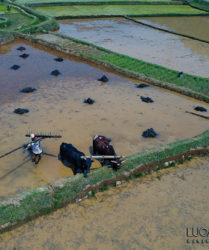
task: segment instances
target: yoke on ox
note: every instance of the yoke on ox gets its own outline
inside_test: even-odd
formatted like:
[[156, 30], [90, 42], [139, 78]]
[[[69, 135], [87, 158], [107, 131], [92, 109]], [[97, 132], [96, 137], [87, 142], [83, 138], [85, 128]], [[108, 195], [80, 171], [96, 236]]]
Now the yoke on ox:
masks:
[[68, 164], [73, 164], [72, 169], [75, 176], [78, 173], [83, 173], [85, 178], [86, 176], [87, 178], [87, 173], [91, 172], [90, 171], [92, 160], [85, 157], [85, 154], [77, 150], [72, 144], [62, 143], [60, 146], [60, 157], [64, 164], [65, 160]]
[[[93, 139], [93, 153], [95, 154], [99, 153], [98, 154], [106, 156], [112, 156], [113, 160], [109, 160], [109, 161], [112, 166], [114, 170], [117, 170], [119, 168], [123, 161], [122, 160], [121, 161], [119, 156], [118, 158], [113, 147], [110, 143], [111, 140], [105, 137], [106, 136], [99, 135], [95, 135]], [[104, 165], [105, 161], [104, 159], [102, 162], [102, 165]]]

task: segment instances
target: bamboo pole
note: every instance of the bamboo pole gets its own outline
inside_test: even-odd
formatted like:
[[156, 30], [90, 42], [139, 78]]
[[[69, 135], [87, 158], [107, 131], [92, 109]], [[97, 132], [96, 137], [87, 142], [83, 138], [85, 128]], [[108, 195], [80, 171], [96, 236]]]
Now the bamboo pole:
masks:
[[193, 112], [185, 111], [187, 113], [201, 117], [205, 119], [209, 119], [209, 117], [207, 116], [201, 115]]
[[17, 148], [16, 148], [11, 151], [0, 156], [0, 158], [2, 158], [20, 149], [24, 147], [25, 146], [21, 146]]
[[101, 155], [103, 156], [81, 156], [81, 159], [88, 159], [86, 158], [95, 159], [117, 159], [124, 158], [124, 156], [113, 156], [109, 155], [111, 156]]

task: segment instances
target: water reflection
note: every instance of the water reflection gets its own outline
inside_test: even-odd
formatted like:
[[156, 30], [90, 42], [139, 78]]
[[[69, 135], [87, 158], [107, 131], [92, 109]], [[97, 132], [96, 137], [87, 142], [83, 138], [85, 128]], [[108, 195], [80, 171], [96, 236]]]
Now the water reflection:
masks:
[[187, 38], [183, 38], [139, 25], [130, 21], [122, 19], [101, 19], [97, 20], [90, 19], [86, 20], [76, 20], [60, 21], [60, 33], [68, 35], [72, 37], [90, 42], [103, 47], [129, 56], [177, 70], [204, 77], [209, 77], [209, 45], [204, 43], [195, 41]]

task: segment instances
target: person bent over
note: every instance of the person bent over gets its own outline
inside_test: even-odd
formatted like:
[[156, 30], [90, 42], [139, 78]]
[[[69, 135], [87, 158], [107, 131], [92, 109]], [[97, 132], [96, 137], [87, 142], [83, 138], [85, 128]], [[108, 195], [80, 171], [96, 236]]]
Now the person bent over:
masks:
[[25, 149], [26, 150], [31, 150], [33, 154], [32, 155], [32, 161], [36, 163], [34, 164], [38, 164], [41, 158], [42, 150], [41, 145], [40, 147], [40, 143], [41, 139], [36, 137], [36, 135], [35, 134], [31, 134], [30, 137], [31, 138], [30, 142]]

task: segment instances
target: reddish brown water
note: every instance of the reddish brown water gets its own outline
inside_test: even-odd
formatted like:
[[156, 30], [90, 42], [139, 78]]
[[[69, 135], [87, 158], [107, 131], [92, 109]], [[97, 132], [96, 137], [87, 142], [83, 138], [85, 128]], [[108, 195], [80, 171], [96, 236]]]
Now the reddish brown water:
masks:
[[[0, 82], [2, 90], [0, 112], [1, 129], [0, 140], [0, 155], [5, 153], [29, 141], [24, 135], [28, 132], [40, 132], [62, 134], [62, 139], [47, 139], [42, 142], [43, 150], [48, 153], [58, 155], [61, 142], [71, 143], [86, 154], [90, 154], [88, 149], [92, 144], [92, 137], [96, 134], [101, 134], [110, 137], [117, 153], [126, 156], [153, 147], [196, 135], [209, 128], [208, 121], [185, 113], [186, 110], [193, 111], [193, 106], [200, 105], [209, 109], [209, 105], [200, 102], [159, 88], [150, 87], [145, 89], [138, 89], [134, 87], [137, 82], [72, 59], [61, 54], [53, 52], [21, 41], [17, 42], [1, 48], [0, 63], [1, 61], [0, 74], [4, 80]], [[23, 162], [27, 154], [20, 150], [0, 159], [0, 198], [41, 185], [72, 174], [71, 169], [67, 168], [56, 158], [44, 156], [37, 167], [31, 161], [7, 175], [6, 174], [14, 169]], [[160, 135], [154, 139], [144, 139], [141, 135], [143, 131], [152, 127]], [[20, 53], [15, 49], [20, 46], [26, 47], [25, 53], [31, 55], [25, 60], [18, 57]], [[38, 88], [36, 92], [29, 94], [19, 93], [19, 89], [27, 86]], [[14, 108], [26, 108], [30, 110], [28, 114], [18, 115], [13, 113]], [[154, 103], [148, 104], [141, 101], [140, 96], [148, 96], [153, 99]], [[96, 79], [105, 74], [109, 79], [108, 84], [102, 84]], [[83, 100], [90, 97], [97, 101], [92, 105], [83, 104]], [[58, 77], [51, 77], [50, 72], [57, 68], [62, 74]], [[14, 64], [22, 65], [19, 70], [13, 71], [8, 68]], [[60, 63], [53, 61], [58, 56], [64, 57], [64, 62]], [[95, 162], [92, 167], [100, 167], [99, 163]]]
[[[209, 44], [170, 34], [149, 28], [124, 19], [93, 19], [83, 20], [66, 20], [60, 22], [60, 33], [65, 34], [78, 39], [84, 40], [108, 49], [139, 59], [177, 70], [204, 77], [209, 77]], [[198, 17], [188, 19], [183, 17], [179, 18], [172, 18], [173, 22], [171, 21], [167, 24], [166, 20], [170, 20], [170, 18], [161, 18], [148, 20], [156, 26], [156, 22], [170, 27], [175, 31], [193, 35], [198, 37], [200, 33], [205, 33], [199, 37], [207, 40], [209, 35], [208, 28], [208, 17], [204, 18]], [[177, 24], [180, 19], [181, 26]]]

